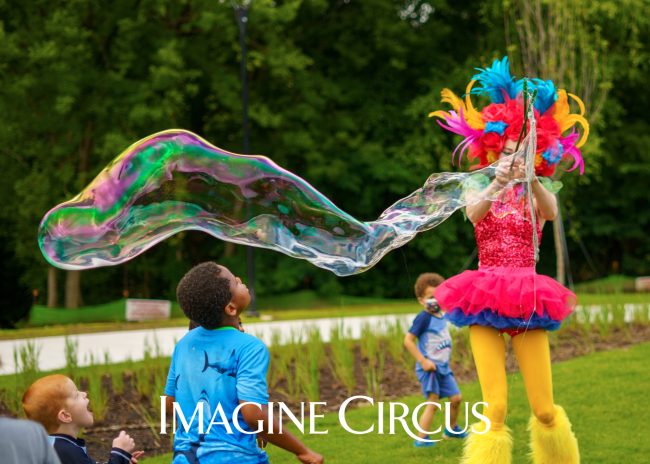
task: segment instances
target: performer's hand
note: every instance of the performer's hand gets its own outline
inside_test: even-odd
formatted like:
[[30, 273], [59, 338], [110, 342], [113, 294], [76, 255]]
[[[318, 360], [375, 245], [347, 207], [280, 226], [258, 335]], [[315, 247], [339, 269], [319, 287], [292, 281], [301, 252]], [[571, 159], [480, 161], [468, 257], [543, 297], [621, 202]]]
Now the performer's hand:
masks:
[[144, 455], [146, 453], [143, 451], [136, 451], [132, 453], [132, 456], [130, 462], [132, 464], [136, 464], [138, 463], [138, 459]]
[[436, 370], [436, 366], [435, 363], [434, 363], [428, 359], [425, 359], [421, 364], [423, 370], [428, 371], [434, 371]]
[[523, 179], [525, 176], [525, 165], [523, 160], [521, 157], [517, 157], [513, 165], [511, 170], [512, 178], [515, 179]]
[[498, 184], [502, 187], [504, 186], [513, 180], [525, 178], [525, 172], [523, 160], [520, 158], [516, 158], [513, 164], [512, 160], [505, 159], [496, 167], [495, 178]]
[[496, 168], [495, 175], [495, 179], [498, 184], [502, 187], [509, 183], [511, 179], [511, 175], [509, 165], [509, 163], [501, 162]]

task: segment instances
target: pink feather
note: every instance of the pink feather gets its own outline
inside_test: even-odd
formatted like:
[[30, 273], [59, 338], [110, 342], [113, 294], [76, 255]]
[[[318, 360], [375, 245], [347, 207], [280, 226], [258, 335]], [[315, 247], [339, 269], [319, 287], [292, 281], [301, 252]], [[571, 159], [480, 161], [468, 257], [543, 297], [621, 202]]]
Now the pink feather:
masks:
[[574, 170], [579, 167], [579, 171], [581, 175], [584, 173], [584, 161], [580, 151], [575, 145], [581, 135], [577, 131], [573, 130], [570, 134], [565, 137], [560, 138], [560, 142], [564, 148], [564, 156], [569, 155], [573, 157], [574, 165], [566, 172], [570, 172]]
[[459, 114], [454, 111], [450, 111], [450, 116], [445, 118], [445, 123], [439, 120], [437, 121], [440, 126], [445, 129], [456, 134], [463, 136], [464, 140], [459, 143], [452, 154], [452, 164], [453, 164], [456, 154], [460, 149], [460, 155], [458, 159], [458, 163], [459, 167], [463, 156], [471, 144], [476, 142], [484, 132], [481, 130], [473, 129], [464, 118], [462, 110], [461, 108]]

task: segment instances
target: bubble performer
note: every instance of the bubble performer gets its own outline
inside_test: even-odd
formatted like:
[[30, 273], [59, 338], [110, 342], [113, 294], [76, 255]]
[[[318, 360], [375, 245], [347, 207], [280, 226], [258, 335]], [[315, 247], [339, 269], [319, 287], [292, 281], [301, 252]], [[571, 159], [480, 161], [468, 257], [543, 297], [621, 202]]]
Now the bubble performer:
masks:
[[345, 213], [303, 179], [279, 166], [266, 157], [241, 155], [221, 150], [191, 132], [174, 129], [155, 134], [132, 145], [114, 160], [76, 197], [51, 209], [41, 221], [38, 238], [41, 251], [52, 265], [65, 269], [86, 269], [126, 262], [170, 236], [184, 230], [204, 231], [222, 240], [272, 249], [293, 257], [305, 259], [338, 275], [348, 275], [366, 271], [391, 250], [406, 243], [418, 233], [433, 228], [459, 209], [483, 199], [482, 187], [496, 177], [495, 165], [472, 173], [441, 173], [430, 176], [422, 187], [385, 210], [376, 221], [363, 222]]
[[[467, 152], [468, 158], [475, 161], [474, 168], [480, 168], [492, 162], [496, 162], [496, 175], [483, 192], [484, 197], [492, 197], [498, 192], [496, 201], [482, 201], [466, 206], [466, 213], [474, 227], [479, 256], [479, 270], [464, 272], [447, 280], [437, 289], [436, 296], [451, 322], [459, 326], [469, 326], [471, 347], [486, 408], [483, 413], [490, 419], [491, 427], [471, 434], [466, 441], [462, 461], [466, 464], [507, 464], [512, 461], [512, 433], [506, 425], [507, 395], [504, 333], [509, 335], [523, 378], [532, 414], [529, 424], [530, 440], [533, 462], [537, 464], [572, 464], [580, 462], [578, 444], [564, 409], [554, 404], [548, 331], [557, 329], [574, 308], [576, 296], [553, 279], [536, 273], [536, 242], [541, 239], [544, 222], [556, 218], [558, 207], [555, 195], [543, 186], [535, 175], [550, 176], [564, 158], [572, 163], [571, 169], [584, 173], [584, 163], [579, 148], [586, 140], [589, 129], [582, 102], [577, 97], [555, 89], [553, 82], [537, 79], [516, 81], [510, 74], [508, 58], [504, 57], [476, 74], [468, 86], [464, 101], [447, 89], [442, 90], [442, 101], [451, 104], [454, 110], [432, 112], [442, 127], [464, 137], [454, 154], [460, 152], [459, 159]], [[472, 104], [470, 95], [487, 95], [492, 102], [479, 112]], [[528, 119], [524, 127], [526, 99], [522, 98], [526, 81], [535, 97], [527, 109]], [[520, 134], [530, 129], [525, 148], [514, 154]], [[580, 106], [580, 114], [570, 114], [568, 96]], [[583, 127], [582, 135], [572, 128], [576, 123]], [[514, 185], [512, 181], [526, 181]]]

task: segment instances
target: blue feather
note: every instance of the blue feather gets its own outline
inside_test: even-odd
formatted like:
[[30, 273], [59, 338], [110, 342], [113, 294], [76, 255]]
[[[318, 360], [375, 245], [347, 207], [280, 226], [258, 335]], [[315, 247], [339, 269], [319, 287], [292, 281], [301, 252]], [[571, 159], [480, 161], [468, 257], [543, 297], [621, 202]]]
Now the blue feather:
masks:
[[484, 124], [486, 125], [485, 126], [484, 133], [488, 133], [493, 132], [497, 133], [501, 136], [503, 136], [505, 130], [508, 126], [508, 124], [503, 121], [489, 121]]
[[517, 94], [517, 87], [510, 73], [508, 57], [506, 56], [500, 60], [496, 59], [488, 69], [475, 68], [480, 72], [473, 76], [472, 79], [478, 81], [480, 86], [472, 89], [471, 94], [480, 95], [488, 95], [493, 103], [505, 103], [504, 95], [507, 95], [510, 99], [514, 99]]
[[532, 85], [530, 90], [537, 89], [537, 95], [534, 106], [539, 112], [541, 114], [545, 113], [555, 102], [559, 98], [553, 82], [550, 80], [544, 81], [536, 78], [531, 80]]

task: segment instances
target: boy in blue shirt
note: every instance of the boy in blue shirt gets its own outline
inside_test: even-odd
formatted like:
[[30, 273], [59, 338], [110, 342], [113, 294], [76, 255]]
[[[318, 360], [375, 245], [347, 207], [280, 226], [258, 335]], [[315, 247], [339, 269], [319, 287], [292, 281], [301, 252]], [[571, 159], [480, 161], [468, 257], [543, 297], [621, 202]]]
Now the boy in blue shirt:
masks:
[[[186, 316], [199, 326], [186, 334], [175, 347], [165, 389], [167, 412], [171, 415], [175, 401], [189, 424], [188, 430], [180, 419], [174, 438], [174, 464], [219, 464], [223, 463], [254, 464], [268, 464], [266, 452], [257, 444], [270, 442], [295, 454], [302, 463], [321, 464], [324, 458], [307, 448], [286, 429], [279, 433], [280, 427], [275, 419], [269, 420], [267, 408], [268, 394], [266, 381], [269, 358], [268, 349], [260, 340], [239, 330], [239, 317], [251, 301], [247, 287], [225, 267], [212, 262], [206, 262], [193, 267], [180, 281], [177, 288], [177, 299]], [[202, 408], [202, 425], [194, 414]], [[255, 403], [242, 405], [235, 415], [235, 409], [242, 403]]]
[[[450, 421], [451, 431], [445, 428], [444, 435], [451, 438], [464, 438], [468, 434], [461, 430], [457, 424], [460, 403], [462, 398], [459, 388], [449, 365], [452, 341], [447, 324], [440, 307], [435, 299], [435, 290], [444, 280], [440, 275], [433, 273], [423, 273], [417, 279], [415, 285], [415, 294], [419, 303], [425, 308], [416, 317], [404, 340], [404, 345], [416, 361], [416, 374], [421, 385], [423, 394], [427, 401], [438, 403], [441, 398], [447, 398], [450, 403]], [[426, 431], [431, 430], [436, 405], [427, 403], [419, 421], [420, 428]], [[417, 441], [413, 442], [416, 447], [429, 446], [434, 446], [436, 442]], [[428, 439], [427, 435], [423, 433], [417, 433], [422, 438]]]

